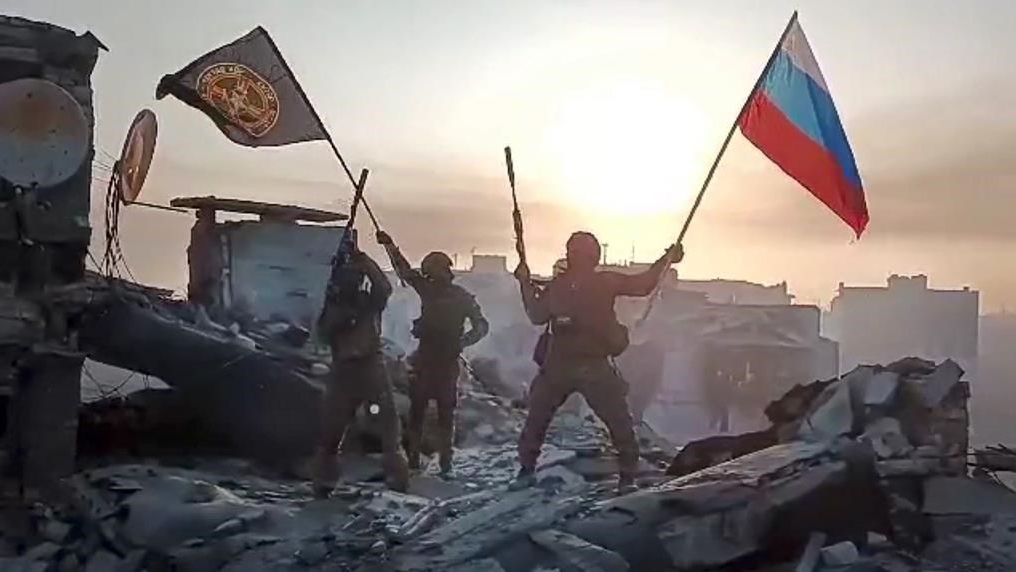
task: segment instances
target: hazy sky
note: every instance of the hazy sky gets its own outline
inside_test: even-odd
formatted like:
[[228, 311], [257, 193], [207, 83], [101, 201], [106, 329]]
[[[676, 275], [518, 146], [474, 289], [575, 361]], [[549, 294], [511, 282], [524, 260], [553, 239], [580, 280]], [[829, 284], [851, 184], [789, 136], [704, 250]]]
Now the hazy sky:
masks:
[[[674, 237], [718, 146], [795, 6], [840, 111], [866, 187], [872, 222], [862, 240], [854, 242], [851, 230], [737, 135], [685, 241], [683, 276], [740, 278], [769, 283], [786, 279], [802, 301], [828, 303], [838, 283], [882, 283], [889, 273], [928, 273], [934, 286], [979, 288], [986, 311], [1016, 304], [1016, 274], [1010, 253], [1016, 241], [1016, 163], [1008, 160], [1016, 148], [1015, 41], [1016, 2], [1001, 0], [784, 1], [430, 0], [0, 0], [0, 11], [94, 32], [108, 46], [93, 77], [97, 104], [98, 159], [118, 154], [129, 121], [140, 108], [151, 107], [160, 117], [160, 140], [145, 199], [162, 203], [177, 195], [210, 194], [336, 207], [348, 205], [350, 189], [323, 142], [272, 150], [252, 150], [232, 145], [199, 113], [172, 99], [154, 102], [155, 83], [197, 56], [262, 25], [270, 31], [354, 169], [367, 165], [373, 171], [367, 194], [383, 222], [412, 259], [438, 248], [461, 254], [511, 251], [510, 200], [504, 175], [502, 147], [513, 146], [529, 244], [537, 269], [547, 269], [572, 229], [594, 230], [608, 245], [609, 258], [654, 259]], [[184, 246], [191, 218], [134, 207], [123, 212], [122, 230], [128, 259], [140, 280], [180, 288], [186, 283]], [[97, 183], [92, 222], [101, 236], [101, 183]]]

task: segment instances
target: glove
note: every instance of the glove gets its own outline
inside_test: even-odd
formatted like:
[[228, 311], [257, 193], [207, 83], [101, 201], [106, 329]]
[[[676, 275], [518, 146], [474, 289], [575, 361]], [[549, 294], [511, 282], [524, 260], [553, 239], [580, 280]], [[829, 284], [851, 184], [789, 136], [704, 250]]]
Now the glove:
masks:
[[531, 275], [527, 263], [521, 260], [513, 273], [516, 279], [521, 282], [530, 280]]
[[683, 246], [679, 243], [676, 243], [667, 249], [667, 254], [672, 264], [681, 262], [683, 260], [684, 254]]
[[376, 239], [379, 244], [385, 246], [392, 246], [394, 243], [392, 239], [389, 234], [384, 231], [379, 230], [376, 234]]

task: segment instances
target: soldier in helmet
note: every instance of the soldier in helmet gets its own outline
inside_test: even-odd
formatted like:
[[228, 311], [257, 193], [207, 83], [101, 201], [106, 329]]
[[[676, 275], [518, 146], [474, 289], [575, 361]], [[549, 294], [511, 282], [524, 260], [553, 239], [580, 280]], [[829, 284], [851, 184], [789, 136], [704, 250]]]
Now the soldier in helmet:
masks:
[[[460, 370], [459, 360], [462, 350], [478, 342], [488, 333], [489, 325], [473, 295], [453, 282], [452, 261], [444, 252], [431, 252], [423, 258], [419, 272], [412, 268], [388, 234], [378, 231], [377, 240], [387, 249], [398, 276], [415, 289], [421, 300], [421, 316], [414, 321], [412, 333], [419, 341], [418, 349], [410, 358], [410, 398], [411, 402], [407, 435], [409, 464], [412, 470], [418, 469], [425, 413], [430, 400], [436, 401], [439, 427], [438, 448], [441, 473], [446, 475], [451, 472], [454, 431], [454, 413], [457, 403], [457, 382]], [[469, 321], [469, 331], [465, 330], [465, 321]]]
[[329, 345], [332, 355], [332, 374], [327, 383], [322, 410], [322, 433], [314, 465], [314, 491], [317, 497], [327, 497], [339, 476], [336, 453], [359, 406], [368, 401], [377, 404], [382, 430], [383, 463], [389, 488], [404, 492], [408, 487], [409, 473], [401, 447], [400, 422], [395, 406], [391, 383], [386, 370], [381, 349], [381, 316], [392, 290], [391, 284], [373, 259], [357, 248], [354, 235], [349, 234], [340, 246], [326, 292], [325, 304], [318, 321], [318, 333]]
[[547, 326], [547, 341], [534, 357], [540, 366], [540, 372], [531, 385], [528, 414], [519, 442], [520, 472], [512, 488], [529, 487], [535, 480], [536, 463], [549, 426], [555, 412], [573, 392], [581, 393], [595, 413], [607, 426], [619, 457], [619, 491], [625, 492], [633, 488], [638, 459], [638, 447], [627, 402], [627, 387], [609, 359], [623, 353], [629, 342], [627, 329], [618, 321], [614, 308], [617, 296], [648, 296], [669, 264], [678, 262], [684, 257], [680, 244], [672, 245], [665, 254], [643, 273], [632, 275], [596, 270], [601, 250], [599, 242], [591, 233], [577, 232], [570, 237], [566, 246], [566, 267], [542, 289], [535, 284], [525, 263], [521, 261], [515, 272], [527, 314], [534, 324]]

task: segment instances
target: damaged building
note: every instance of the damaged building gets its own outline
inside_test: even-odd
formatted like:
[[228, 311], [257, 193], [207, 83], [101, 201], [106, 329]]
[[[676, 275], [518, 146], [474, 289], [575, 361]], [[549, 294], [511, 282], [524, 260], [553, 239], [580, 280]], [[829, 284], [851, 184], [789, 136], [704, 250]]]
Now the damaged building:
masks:
[[[188, 299], [207, 303], [205, 308], [213, 315], [245, 320], [287, 322], [310, 330], [324, 301], [324, 291], [330, 272], [332, 259], [345, 227], [333, 224], [349, 218], [343, 214], [294, 206], [208, 196], [175, 198], [170, 206], [194, 210], [196, 218], [187, 250], [189, 272]], [[221, 214], [258, 216], [257, 220], [217, 220]]]
[[[56, 84], [72, 97], [87, 120], [88, 149], [85, 160], [67, 180], [47, 188], [20, 188], [0, 176], [0, 433], [0, 468], [4, 477], [32, 487], [44, 486], [74, 471], [78, 399], [83, 356], [69, 323], [71, 317], [56, 297], [40, 296], [82, 282], [85, 270], [85, 259], [91, 236], [89, 220], [92, 144], [94, 121], [91, 75], [103, 45], [90, 33], [80, 34], [53, 25], [0, 15], [0, 84], [32, 77]], [[15, 147], [9, 143], [3, 152], [13, 161]], [[6, 119], [10, 125], [28, 117]]]
[[909, 276], [891, 275], [885, 286], [864, 287], [840, 285], [837, 295], [832, 302], [826, 325], [827, 334], [840, 343], [840, 363], [843, 371], [868, 363], [882, 363], [901, 355], [916, 355], [936, 360], [953, 358], [967, 371], [968, 379], [975, 380], [977, 375], [979, 312], [979, 293], [967, 287], [957, 290], [931, 289], [926, 275]]

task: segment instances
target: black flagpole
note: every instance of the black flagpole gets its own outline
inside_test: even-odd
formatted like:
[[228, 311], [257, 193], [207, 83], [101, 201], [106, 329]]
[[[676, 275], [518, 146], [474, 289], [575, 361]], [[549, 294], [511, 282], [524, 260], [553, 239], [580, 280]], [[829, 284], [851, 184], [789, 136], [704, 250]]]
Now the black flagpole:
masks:
[[[320, 128], [326, 134], [326, 139], [347, 177], [354, 187], [354, 202], [356, 199], [355, 194], [359, 189], [358, 182], [339, 151], [330, 133], [314, 107], [299, 81], [268, 32], [259, 26], [272, 49], [288, 74], [292, 79], [297, 90], [311, 111]], [[361, 196], [358, 201], [363, 204], [376, 230], [380, 229], [378, 222], [366, 200]]]
[[[784, 41], [798, 19], [798, 13], [795, 9], [768, 60], [730, 128], [708, 172], [679, 234], [676, 244], [681, 244], [702, 201], [703, 197], [736, 130], [742, 117], [748, 108], [754, 95], [759, 89], [766, 75], [776, 58]], [[643, 315], [639, 319], [636, 325], [640, 325], [648, 318], [671, 262], [668, 258], [668, 263], [664, 271], [661, 275], [650, 297]]]

